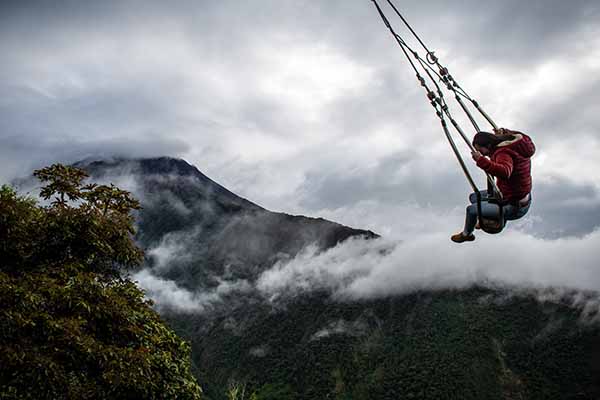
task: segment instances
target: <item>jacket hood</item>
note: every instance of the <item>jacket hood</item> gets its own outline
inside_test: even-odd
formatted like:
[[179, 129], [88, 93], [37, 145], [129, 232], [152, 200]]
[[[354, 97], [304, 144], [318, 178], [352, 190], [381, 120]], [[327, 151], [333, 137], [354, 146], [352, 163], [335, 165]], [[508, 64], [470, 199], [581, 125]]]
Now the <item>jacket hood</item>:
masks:
[[519, 134], [514, 134], [515, 138], [511, 140], [504, 141], [497, 145], [497, 151], [504, 149], [509, 149], [516, 152], [520, 155], [524, 157], [529, 158], [533, 156], [536, 150], [535, 146], [533, 142], [529, 136], [521, 133], [517, 133]]

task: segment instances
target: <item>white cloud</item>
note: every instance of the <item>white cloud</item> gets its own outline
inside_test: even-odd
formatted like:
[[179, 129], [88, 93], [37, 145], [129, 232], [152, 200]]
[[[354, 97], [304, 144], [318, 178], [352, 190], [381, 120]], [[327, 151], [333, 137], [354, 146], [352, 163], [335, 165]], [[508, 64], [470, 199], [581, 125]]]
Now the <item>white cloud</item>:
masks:
[[374, 68], [360, 63], [346, 57], [335, 48], [322, 43], [307, 43], [299, 45], [291, 38], [276, 46], [259, 46], [258, 51], [259, 57], [268, 69], [268, 73], [262, 75], [258, 83], [259, 90], [294, 108], [298, 112], [304, 114], [306, 119], [312, 122], [319, 121], [322, 115], [323, 108], [338, 98], [352, 94], [365, 89], [374, 77]]
[[173, 281], [162, 279], [153, 275], [147, 268], [131, 276], [146, 292], [146, 296], [150, 298], [156, 303], [159, 308], [174, 309], [183, 312], [202, 312], [205, 308], [205, 304], [203, 304], [196, 298], [192, 292], [180, 287]]
[[[155, 263], [154, 268], [158, 271], [168, 269], [172, 262], [187, 260], [189, 257], [189, 252], [186, 251], [186, 244], [181, 241], [183, 233], [177, 232], [175, 233], [170, 233], [163, 236], [158, 246], [151, 248], [146, 251], [146, 255], [152, 257]], [[187, 234], [192, 235], [189, 231]]]
[[219, 285], [215, 288], [201, 291], [191, 291], [179, 286], [173, 281], [158, 277], [152, 273], [152, 271], [146, 268], [132, 275], [132, 279], [137, 282], [146, 292], [146, 296], [155, 302], [159, 310], [163, 309], [181, 312], [197, 312], [202, 313], [210, 310], [214, 305], [222, 302], [222, 298], [234, 292], [246, 292], [251, 289], [247, 281], [243, 280], [233, 281], [220, 281]]
[[311, 340], [317, 340], [328, 337], [334, 335], [338, 335], [359, 336], [364, 335], [368, 332], [368, 327], [364, 321], [363, 322], [360, 318], [354, 321], [347, 321], [343, 319], [336, 320], [331, 322], [321, 329], [316, 332], [311, 336]]
[[[536, 168], [538, 178], [545, 181], [561, 178], [580, 184], [590, 183], [594, 185], [600, 190], [600, 177], [597, 171], [596, 165], [600, 156], [600, 134], [598, 137], [582, 135], [575, 138], [566, 138], [549, 143], [541, 149], [540, 154], [535, 156], [533, 160], [533, 167]], [[570, 151], [566, 153], [566, 145]]]
[[402, 294], [421, 289], [465, 288], [474, 284], [499, 285], [520, 289], [524, 288], [541, 289], [552, 287], [596, 291], [600, 288], [600, 277], [597, 260], [600, 256], [600, 230], [580, 239], [543, 240], [515, 231], [509, 231], [497, 236], [479, 235], [477, 242], [458, 245], [450, 242], [447, 236], [435, 233], [408, 238], [402, 242], [391, 242], [384, 240], [349, 240], [328, 251], [317, 253], [315, 248], [309, 248], [290, 261], [279, 263], [261, 275], [257, 287], [273, 299], [299, 292], [320, 289], [332, 290], [338, 298], [370, 298]]

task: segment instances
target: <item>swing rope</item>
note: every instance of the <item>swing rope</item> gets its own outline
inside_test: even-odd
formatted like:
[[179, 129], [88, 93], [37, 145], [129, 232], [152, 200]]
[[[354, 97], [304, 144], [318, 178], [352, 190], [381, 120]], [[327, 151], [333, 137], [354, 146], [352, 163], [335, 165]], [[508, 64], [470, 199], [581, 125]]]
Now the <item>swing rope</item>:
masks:
[[[469, 183], [477, 195], [479, 207], [481, 194], [466, 166], [450, 133], [445, 117], [447, 118], [471, 150], [475, 150], [467, 136], [451, 114], [438, 81], [443, 82], [448, 90], [454, 93], [456, 100], [474, 127], [476, 131], [480, 131], [478, 124], [461, 97], [470, 101], [484, 118], [497, 130], [496, 124], [474, 99], [470, 97], [452, 76], [446, 67], [442, 66], [432, 50], [428, 48], [399, 11], [390, 0], [386, 0], [424, 49], [427, 53], [425, 60], [414, 50], [405, 41], [394, 29], [376, 0], [372, 0], [382, 20], [394, 38], [412, 67], [420, 84], [426, 91], [428, 100], [435, 110], [436, 114], [440, 120], [442, 127], [452, 149]], [[502, 195], [491, 175], [486, 173], [488, 185], [488, 196], [501, 199]], [[431, 90], [409, 53], [410, 53], [435, 87], [436, 91]], [[438, 72], [431, 66], [435, 64], [438, 68]], [[438, 78], [437, 82], [434, 76]]]

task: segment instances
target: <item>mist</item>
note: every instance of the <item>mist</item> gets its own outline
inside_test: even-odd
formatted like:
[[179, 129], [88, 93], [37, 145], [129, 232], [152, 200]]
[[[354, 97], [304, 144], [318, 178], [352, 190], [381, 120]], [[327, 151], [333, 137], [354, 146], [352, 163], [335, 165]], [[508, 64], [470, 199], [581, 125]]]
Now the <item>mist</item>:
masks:
[[155, 302], [157, 310], [161, 311], [165, 311], [189, 313], [204, 313], [209, 311], [215, 306], [224, 301], [224, 297], [236, 293], [239, 295], [248, 292], [251, 288], [248, 282], [242, 280], [238, 280], [234, 282], [226, 281], [221, 281], [217, 287], [209, 290], [199, 291], [191, 291], [179, 286], [173, 281], [161, 278], [155, 275], [148, 269], [144, 269], [132, 275], [131, 279], [138, 283], [145, 291], [148, 298]]
[[263, 292], [275, 296], [315, 289], [328, 288], [340, 299], [349, 298], [353, 299], [378, 297], [403, 294], [417, 290], [458, 289], [476, 285], [498, 285], [517, 288], [544, 288], [553, 287], [595, 291], [600, 288], [600, 278], [597, 273], [598, 265], [600, 232], [596, 231], [581, 239], [543, 240], [516, 231], [506, 233], [502, 241], [489, 240], [470, 246], [458, 247], [441, 234], [422, 235], [411, 241], [391, 242], [384, 239], [369, 241], [356, 239], [347, 241], [330, 250], [315, 255], [314, 249], [308, 248], [291, 261], [278, 264], [260, 276], [257, 287]]
[[280, 261], [260, 274], [255, 281], [222, 279], [215, 289], [195, 291], [182, 289], [173, 282], [157, 278], [147, 269], [135, 277], [160, 307], [180, 312], [206, 312], [211, 306], [227, 300], [223, 296], [257, 294], [272, 305], [284, 304], [300, 295], [328, 291], [336, 301], [351, 301], [409, 294], [416, 291], [431, 291], [451, 289], [462, 289], [479, 286], [497, 289], [515, 296], [535, 296], [541, 301], [566, 301], [580, 310], [582, 317], [597, 320], [600, 309], [598, 262], [600, 255], [600, 230], [581, 238], [549, 240], [534, 237], [516, 230], [504, 233], [501, 240], [487, 240], [461, 247], [449, 242], [447, 236], [439, 233], [422, 235], [410, 241], [395, 241], [384, 238], [372, 240], [357, 238], [349, 239], [333, 248], [320, 252], [316, 246], [308, 246], [294, 258]]

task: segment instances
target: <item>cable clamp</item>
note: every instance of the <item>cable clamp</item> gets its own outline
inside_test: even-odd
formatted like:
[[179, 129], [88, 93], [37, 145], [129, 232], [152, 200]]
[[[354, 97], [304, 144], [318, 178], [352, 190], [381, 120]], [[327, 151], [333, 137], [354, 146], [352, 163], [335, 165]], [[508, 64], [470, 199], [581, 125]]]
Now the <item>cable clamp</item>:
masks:
[[427, 53], [426, 58], [428, 63], [431, 64], [435, 64], [438, 62], [438, 58], [435, 56], [433, 51], [431, 51]]

